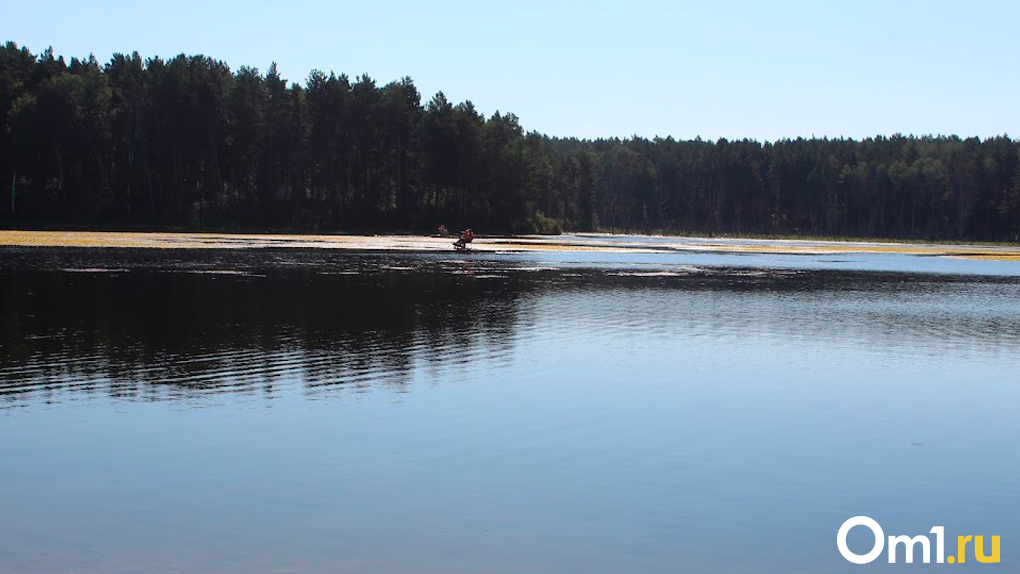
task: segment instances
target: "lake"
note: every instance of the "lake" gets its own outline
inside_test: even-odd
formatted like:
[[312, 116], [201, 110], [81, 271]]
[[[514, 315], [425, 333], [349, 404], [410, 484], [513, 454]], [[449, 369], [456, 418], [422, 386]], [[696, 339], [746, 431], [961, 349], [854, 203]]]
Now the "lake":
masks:
[[[953, 572], [1016, 572], [1020, 546], [1020, 263], [895, 254], [639, 253], [568, 252], [468, 254], [259, 249], [208, 250], [3, 248], [0, 259], [0, 572], [415, 573], [762, 573], [895, 572], [946, 568], [885, 560], [858, 567], [842, 558], [834, 543], [839, 525], [852, 516], [870, 516], [890, 535], [918, 535], [945, 525], [947, 555], [955, 552], [957, 535], [1002, 536], [1002, 564], [978, 564], [972, 555]], [[850, 549], [864, 555], [874, 543], [869, 531], [856, 527], [849, 538]]]

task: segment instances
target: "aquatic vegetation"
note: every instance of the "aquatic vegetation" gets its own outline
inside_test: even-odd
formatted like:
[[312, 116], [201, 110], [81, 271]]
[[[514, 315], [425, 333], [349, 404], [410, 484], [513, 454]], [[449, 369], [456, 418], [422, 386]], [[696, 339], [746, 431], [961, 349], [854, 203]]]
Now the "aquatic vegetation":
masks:
[[[474, 249], [481, 252], [515, 252], [570, 251], [652, 253], [687, 251], [790, 255], [811, 255], [869, 253], [884, 253], [991, 260], [1020, 261], [1020, 247], [964, 245], [915, 244], [786, 240], [722, 240], [687, 238], [645, 237], [581, 236], [564, 235], [553, 238], [531, 236], [508, 238], [482, 238], [473, 243]], [[243, 249], [276, 248], [362, 250], [387, 251], [449, 251], [450, 247], [448, 238], [405, 235], [321, 235], [146, 232], [33, 231], [0, 230], [0, 246], [19, 247], [70, 247], [180, 249]]]

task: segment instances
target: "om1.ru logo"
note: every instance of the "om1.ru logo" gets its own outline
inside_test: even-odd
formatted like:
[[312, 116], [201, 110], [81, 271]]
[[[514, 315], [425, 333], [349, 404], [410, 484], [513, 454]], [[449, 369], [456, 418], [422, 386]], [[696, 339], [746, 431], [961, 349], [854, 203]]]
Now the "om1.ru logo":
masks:
[[[858, 516], [845, 521], [837, 533], [837, 546], [843, 557], [854, 564], [866, 564], [875, 560], [882, 552], [886, 541], [883, 530], [875, 520], [865, 516]], [[936, 534], [936, 562], [940, 564], [945, 562], [952, 563], [966, 563], [967, 546], [973, 541], [974, 556], [979, 563], [1000, 563], [1000, 536], [992, 536], [992, 551], [990, 557], [984, 554], [984, 536], [958, 536], [957, 541], [957, 555], [944, 558], [944, 526], [934, 526], [929, 533]], [[917, 544], [921, 545], [923, 553], [923, 563], [930, 563], [930, 541], [927, 536], [921, 535], [912, 538], [905, 536], [889, 536], [888, 563], [896, 563], [896, 550], [898, 545], [902, 544], [905, 551], [905, 563], [913, 563], [914, 549]], [[846, 540], [849, 531], [856, 526], [865, 526], [872, 530], [876, 539], [874, 547], [867, 554], [859, 555], [849, 550]]]

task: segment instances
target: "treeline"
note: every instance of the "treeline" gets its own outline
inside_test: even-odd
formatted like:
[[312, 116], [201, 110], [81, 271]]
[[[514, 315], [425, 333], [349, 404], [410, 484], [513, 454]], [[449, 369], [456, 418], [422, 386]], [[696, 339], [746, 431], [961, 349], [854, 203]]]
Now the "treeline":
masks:
[[952, 136], [759, 141], [676, 141], [671, 138], [584, 140], [553, 138], [523, 129], [515, 115], [496, 113], [486, 119], [469, 101], [454, 105], [441, 92], [426, 103], [409, 77], [380, 86], [366, 74], [356, 78], [313, 71], [303, 86], [283, 79], [273, 64], [265, 73], [245, 66], [236, 71], [209, 57], [181, 55], [168, 60], [118, 54], [102, 66], [95, 58], [65, 60], [48, 50], [37, 56], [9, 41], [0, 51], [0, 179], [7, 195], [0, 215], [7, 225], [67, 224], [103, 226], [271, 227], [316, 230], [405, 230], [471, 226], [484, 232], [554, 232], [560, 229], [583, 230], [835, 235], [875, 237], [1013, 240], [1020, 231], [1020, 144], [1005, 136], [982, 140]]

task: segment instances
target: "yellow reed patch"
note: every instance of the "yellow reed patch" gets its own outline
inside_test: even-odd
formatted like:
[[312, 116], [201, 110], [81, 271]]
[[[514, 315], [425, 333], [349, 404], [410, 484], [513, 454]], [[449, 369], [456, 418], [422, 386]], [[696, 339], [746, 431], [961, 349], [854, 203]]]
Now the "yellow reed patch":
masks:
[[[0, 246], [51, 247], [153, 248], [157, 249], [196, 248], [242, 249], [259, 248], [349, 249], [391, 251], [446, 251], [451, 249], [452, 237], [408, 236], [313, 235], [220, 233], [44, 231], [0, 230]], [[994, 247], [957, 245], [835, 242], [788, 240], [721, 240], [629, 241], [612, 238], [589, 240], [543, 237], [480, 238], [471, 245], [475, 251], [552, 251], [649, 253], [686, 251], [804, 255], [863, 253], [888, 253], [1005, 261], [1020, 260], [1020, 247]]]

